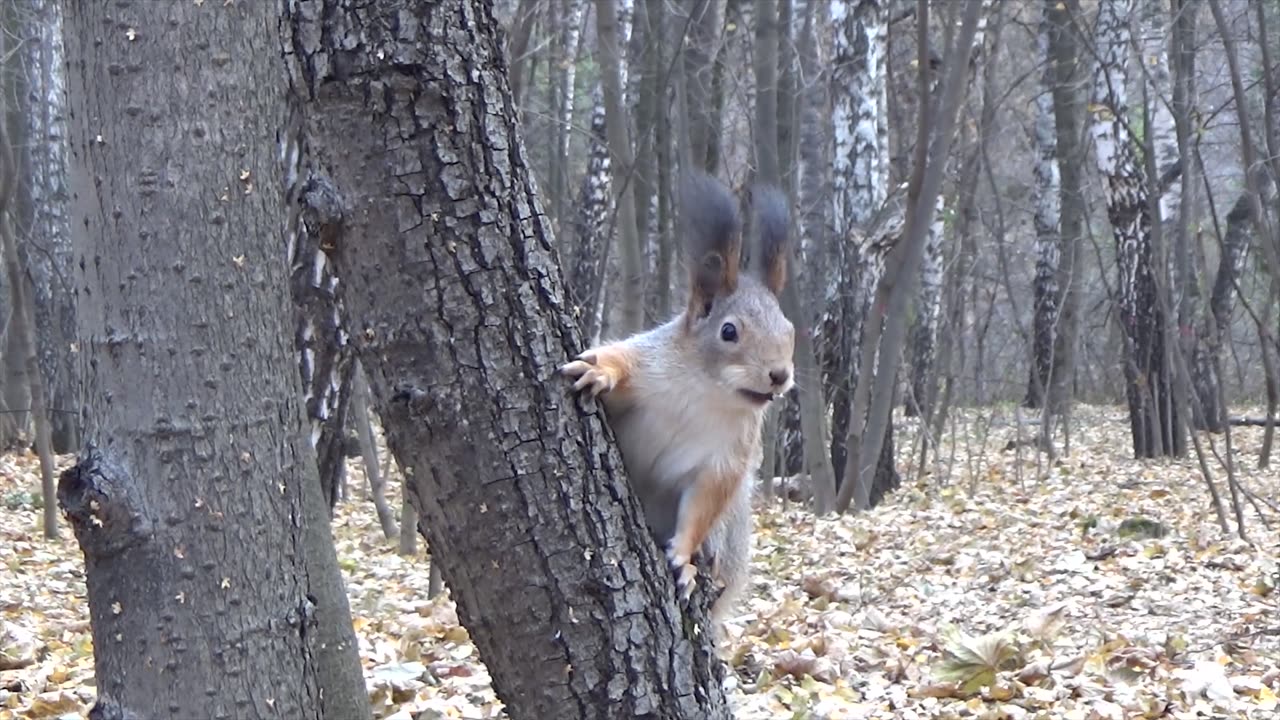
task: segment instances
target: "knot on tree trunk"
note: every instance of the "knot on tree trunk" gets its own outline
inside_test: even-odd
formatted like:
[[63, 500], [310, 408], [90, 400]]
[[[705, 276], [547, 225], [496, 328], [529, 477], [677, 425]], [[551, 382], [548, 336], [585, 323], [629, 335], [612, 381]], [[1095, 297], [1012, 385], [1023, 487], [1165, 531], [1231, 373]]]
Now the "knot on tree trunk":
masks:
[[59, 478], [57, 499], [86, 554], [98, 558], [113, 556], [151, 535], [152, 523], [143, 511], [140, 490], [131, 474], [90, 443], [81, 455], [77, 464], [64, 471]]
[[121, 705], [119, 701], [105, 695], [100, 695], [94, 706], [90, 711], [88, 715], [89, 720], [142, 720], [143, 716], [136, 712]]
[[347, 203], [330, 178], [322, 174], [311, 174], [301, 192], [301, 200], [303, 207], [303, 218], [309, 232], [319, 240], [319, 246], [326, 254], [333, 255], [340, 238], [340, 233], [347, 215]]

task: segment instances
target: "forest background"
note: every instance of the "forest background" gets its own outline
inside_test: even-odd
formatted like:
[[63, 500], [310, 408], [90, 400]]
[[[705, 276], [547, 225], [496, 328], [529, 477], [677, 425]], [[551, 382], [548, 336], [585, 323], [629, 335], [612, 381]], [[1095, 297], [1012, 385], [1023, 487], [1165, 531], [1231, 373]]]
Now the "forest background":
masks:
[[[857, 717], [1275, 717], [1280, 686], [1278, 482], [1273, 468], [1280, 286], [1280, 5], [1272, 0], [694, 0], [384, 3], [375, 8], [342, 0], [110, 3], [4, 0], [0, 314], [0, 432], [7, 578], [1, 590], [0, 717], [79, 717], [90, 709], [156, 707], [337, 717], [599, 717], [602, 680], [626, 668], [632, 684], [606, 693], [613, 707], [661, 707], [672, 717]], [[625, 335], [670, 317], [685, 295], [677, 178], [688, 168], [704, 168], [739, 189], [777, 182], [790, 196], [796, 246], [784, 308], [797, 327], [797, 387], [770, 416], [757, 509], [753, 585], [729, 628], [726, 669], [680, 617], [656, 550], [645, 544], [601, 415], [569, 399], [550, 369], [594, 340]], [[265, 627], [315, 628], [237, 645], [244, 607]], [[201, 697], [211, 666], [243, 679]], [[236, 585], [262, 568], [280, 582]], [[588, 547], [603, 559], [556, 563]], [[610, 570], [614, 550], [640, 559]], [[626, 622], [642, 606], [644, 632]]]

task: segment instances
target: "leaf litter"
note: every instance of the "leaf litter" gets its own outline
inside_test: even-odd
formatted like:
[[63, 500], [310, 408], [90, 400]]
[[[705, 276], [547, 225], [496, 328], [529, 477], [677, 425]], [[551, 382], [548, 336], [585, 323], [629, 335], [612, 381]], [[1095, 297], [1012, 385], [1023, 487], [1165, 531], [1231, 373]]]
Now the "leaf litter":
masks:
[[[910, 421], [899, 420], [901, 487], [871, 512], [816, 518], [800, 504], [758, 501], [752, 585], [728, 626], [726, 685], [737, 718], [931, 718], [1109, 720], [1140, 718], [1280, 718], [1280, 515], [1270, 509], [1280, 494], [1276, 472], [1256, 469], [1261, 429], [1233, 428], [1237, 472], [1245, 489], [1265, 502], [1245, 505], [1249, 543], [1219, 529], [1194, 457], [1140, 462], [1131, 459], [1126, 416], [1117, 408], [1086, 407], [1076, 410], [1071, 454], [1051, 462], [1031, 449], [1012, 450], [1017, 423], [1001, 423], [998, 410], [967, 411], [941, 450], [950, 472], [933, 467], [917, 480]], [[429, 600], [427, 553], [402, 558], [381, 534], [359, 460], [350, 460], [346, 479], [350, 498], [339, 504], [332, 524], [375, 718], [506, 718], [489, 677], [446, 592]], [[5, 579], [0, 585], [0, 718], [85, 718], [94, 698], [92, 649], [81, 554], [65, 525], [57, 542], [41, 538], [38, 461], [24, 452], [0, 457], [0, 532]], [[400, 497], [399, 477], [392, 472], [386, 497]], [[1210, 461], [1225, 499], [1225, 474]], [[74, 460], [59, 457], [59, 472]]]

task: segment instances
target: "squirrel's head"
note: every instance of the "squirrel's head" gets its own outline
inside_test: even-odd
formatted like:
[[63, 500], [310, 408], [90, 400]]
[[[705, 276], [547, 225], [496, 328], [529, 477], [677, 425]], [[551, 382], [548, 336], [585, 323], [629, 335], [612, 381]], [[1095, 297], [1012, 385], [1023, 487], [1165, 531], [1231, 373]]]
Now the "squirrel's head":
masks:
[[760, 410], [793, 386], [794, 327], [781, 310], [779, 299], [787, 278], [788, 226], [789, 216], [785, 196], [775, 187], [757, 187], [752, 192], [757, 243], [748, 272], [740, 272], [741, 230], [736, 201], [723, 184], [700, 173], [686, 179], [682, 217], [690, 274], [690, 296], [684, 319], [684, 331], [704, 371], [737, 402]]

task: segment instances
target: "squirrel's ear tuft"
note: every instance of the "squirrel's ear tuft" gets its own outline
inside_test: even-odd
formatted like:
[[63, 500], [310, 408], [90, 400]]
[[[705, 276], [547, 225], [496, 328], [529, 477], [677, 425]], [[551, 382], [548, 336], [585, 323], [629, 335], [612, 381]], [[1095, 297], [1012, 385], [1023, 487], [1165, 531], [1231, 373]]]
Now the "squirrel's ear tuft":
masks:
[[737, 288], [739, 260], [741, 249], [740, 224], [736, 201], [727, 186], [705, 173], [689, 173], [682, 180], [681, 228], [690, 270], [690, 284], [689, 313], [696, 317], [702, 316], [717, 296], [731, 293]]
[[709, 314], [715, 297], [722, 286], [725, 273], [725, 259], [720, 253], [712, 251], [706, 254], [694, 264], [691, 275], [691, 284], [690, 311], [698, 318], [704, 317]]
[[787, 266], [790, 243], [789, 223], [790, 217], [787, 198], [783, 192], [775, 186], [755, 186], [751, 192], [751, 201], [754, 209], [756, 234], [758, 238], [758, 247], [753, 270], [767, 288], [776, 295], [780, 295], [787, 281]]

